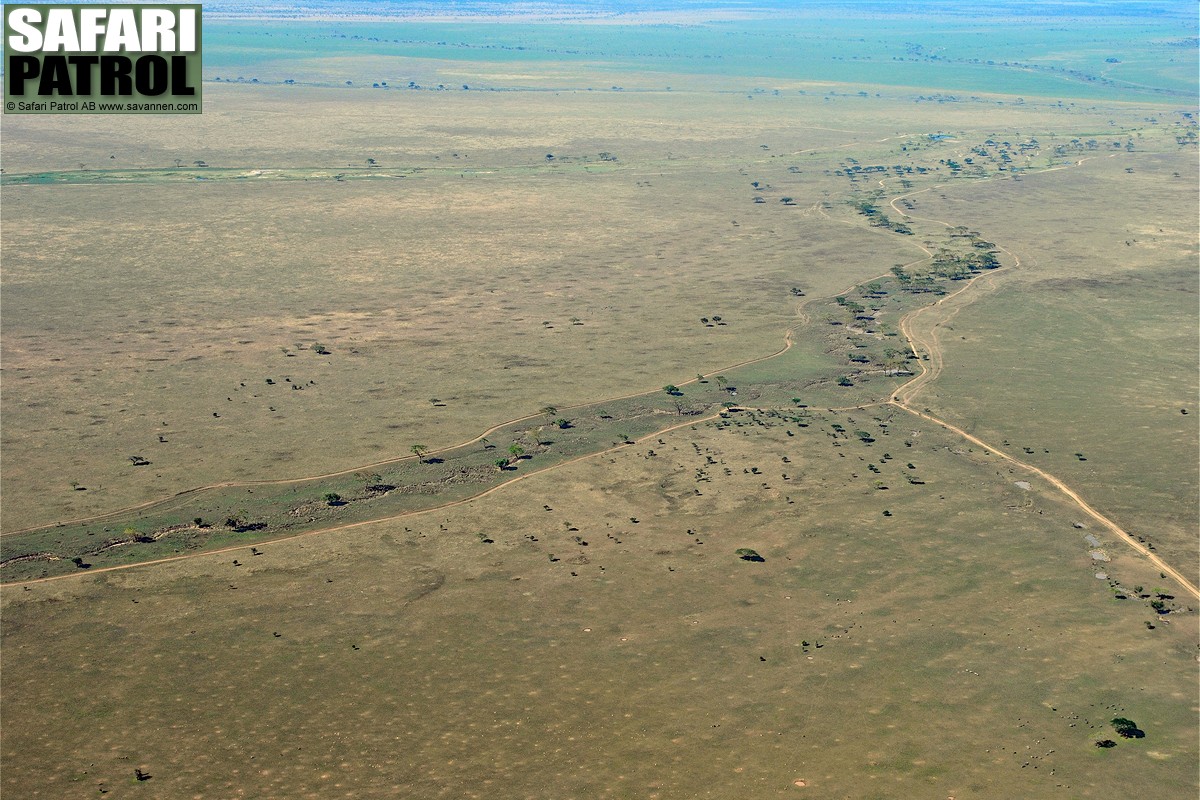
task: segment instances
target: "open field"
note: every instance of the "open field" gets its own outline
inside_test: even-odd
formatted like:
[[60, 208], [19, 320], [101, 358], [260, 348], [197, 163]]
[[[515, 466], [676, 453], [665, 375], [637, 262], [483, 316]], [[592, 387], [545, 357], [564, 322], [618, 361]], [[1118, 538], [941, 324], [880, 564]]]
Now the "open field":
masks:
[[[1079, 169], [1027, 177], [1020, 186], [998, 184], [981, 190], [968, 202], [961, 190], [920, 196], [915, 214], [952, 218], [988, 230], [1031, 261], [946, 323], [940, 336], [946, 350], [946, 372], [918, 401], [989, 441], [1007, 442], [1011, 452], [1053, 472], [1123, 520], [1176, 564], [1190, 568], [1196, 582], [1196, 506], [1177, 499], [1197, 496], [1196, 364], [1197, 250], [1196, 229], [1172, 223], [1174, 210], [1193, 201], [1197, 178], [1195, 159], [1164, 154], [1135, 158], [1124, 155], [1088, 161]], [[1032, 208], [1048, 208], [1063, 188], [1097, 199], [1016, 225]]]
[[[1191, 50], [1176, 41], [1195, 27], [1173, 4], [1155, 22], [1090, 5], [1023, 27], [993, 8], [1006, 53], [962, 17], [868, 19], [797, 15], [772, 25], [673, 6], [679, 26], [639, 25], [584, 4], [568, 9], [585, 24], [396, 22], [214, 20], [202, 117], [6, 117], [4, 121], [0, 573], [4, 737], [0, 791], [15, 797], [640, 797], [1037, 798], [1196, 795], [1200, 398], [1197, 382], [1197, 115]], [[1120, 737], [1110, 719], [1134, 719], [1145, 737]]]
[[[147, 788], [168, 796], [350, 797], [787, 796], [799, 779], [823, 797], [1108, 797], [1114, 784], [1130, 780], [1159, 797], [1186, 794], [1195, 777], [1193, 615], [1159, 621], [1144, 599], [1119, 600], [1092, 563], [1074, 512], [1040, 484], [1025, 492], [1005, 465], [899, 413], [819, 415], [805, 428], [761, 415], [740, 414], [718, 429], [707, 423], [522, 483], [476, 504], [358, 530], [351, 536], [321, 536], [141, 570], [35, 585], [5, 592], [6, 719], [26, 720], [5, 735], [5, 789], [34, 797], [105, 788], [131, 793], [134, 767], [154, 776]], [[1126, 585], [1156, 586], [1157, 574], [1098, 531], [1112, 562], [1102, 565]], [[1148, 736], [1100, 751], [1115, 715], [1138, 721]], [[836, 433], [834, 425], [874, 432], [874, 444]], [[741, 561], [734, 550], [753, 547], [766, 561]]]
[[[762, 138], [784, 153], [831, 146], [832, 132], [787, 130], [788, 110], [777, 107], [775, 129], [750, 135], [724, 100], [678, 98], [679, 118], [660, 132], [641, 102], [613, 117], [632, 129], [641, 114], [647, 142], [617, 131], [617, 121], [581, 140], [574, 111], [565, 130], [554, 131], [551, 99], [537, 98], [548, 132], [523, 153], [479, 139], [446, 145], [439, 130], [423, 131], [421, 173], [391, 180], [270, 180], [177, 184], [13, 187], [7, 200], [6, 349], [6, 528], [16, 528], [130, 504], [184, 487], [234, 478], [298, 477], [376, 461], [418, 442], [443, 447], [522, 411], [656, 388], [778, 348], [794, 309], [789, 287], [798, 284], [823, 295], [883, 271], [908, 255], [904, 243], [869, 237], [776, 203], [756, 209], [748, 173], [769, 157]], [[515, 119], [491, 139], [529, 139], [538, 119], [517, 119], [518, 99], [485, 95], [471, 112], [480, 119]], [[462, 118], [452, 104], [392, 102], [376, 109], [381, 132], [394, 120]], [[381, 135], [370, 148], [347, 147], [342, 160], [404, 167], [405, 144]], [[330, 161], [318, 141], [308, 151], [241, 163], [263, 167]], [[235, 88], [233, 100], [252, 117], [277, 116], [294, 107], [288, 99], [261, 110], [262, 99]], [[94, 203], [123, 205], [126, 224], [94, 217]], [[796, 202], [822, 201], [820, 181]], [[682, 129], [699, 128], [702, 141], [679, 142]], [[754, 263], [753, 275], [711, 266]], [[215, 167], [233, 156], [198, 151]], [[721, 315], [727, 324], [706, 329], [700, 318]], [[149, 468], [130, 468], [133, 454], [152, 461]], [[588, 114], [613, 114], [611, 98]], [[141, 225], [150, 214], [161, 217], [161, 228]], [[329, 348], [327, 357], [311, 352], [317, 342]]]
[[[115, 118], [78, 119], [87, 139], [54, 133], [46, 119], [24, 118], [8, 129], [5, 255], [4, 525], [9, 530], [100, 513], [222, 480], [293, 478], [352, 468], [406, 452], [413, 442], [440, 448], [546, 404], [568, 406], [680, 382], [777, 349], [798, 308], [791, 287], [825, 296], [925, 255], [914, 239], [875, 229], [864, 235], [862, 219], [841, 213], [856, 186], [840, 174], [849, 159], [923, 160], [934, 179], [945, 170], [936, 162], [1015, 123], [1025, 130], [1116, 128], [1136, 124], [1145, 113], [952, 103], [939, 105], [936, 127], [928, 123], [927, 105], [858, 97], [830, 102], [798, 95], [757, 99], [704, 94], [519, 96], [491, 94], [377, 94], [365, 109], [346, 91], [216, 87], [200, 133], [214, 146], [179, 144], [180, 123], [161, 123], [136, 144], [116, 146], [132, 123]], [[328, 124], [294, 145], [287, 140], [297, 90]], [[254, 125], [259, 138], [239, 157], [220, 131], [231, 125]], [[177, 180], [172, 171], [199, 160], [219, 172], [213, 180]], [[1014, 164], [1036, 170], [1066, 159], [1022, 149]], [[962, 139], [930, 142], [920, 130], [958, 130]], [[124, 209], [118, 220], [94, 215], [96, 204]], [[55, 175], [56, 182], [22, 186], [22, 175]], [[108, 161], [116, 172], [78, 169]], [[726, 324], [707, 328], [699, 319], [715, 315]], [[448, 119], [463, 127], [450, 143]]]

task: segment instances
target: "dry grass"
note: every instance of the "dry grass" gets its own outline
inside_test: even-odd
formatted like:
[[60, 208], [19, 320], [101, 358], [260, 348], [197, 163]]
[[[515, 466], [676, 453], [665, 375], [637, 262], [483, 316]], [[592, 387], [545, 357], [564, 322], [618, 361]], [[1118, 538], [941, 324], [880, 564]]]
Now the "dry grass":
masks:
[[[1116, 601], [1106, 581], [1097, 581], [1073, 513], [1052, 494], [1020, 490], [1004, 465], [907, 418], [830, 415], [805, 428], [742, 415], [722, 429], [706, 425], [511, 487], [479, 504], [359, 531], [263, 547], [236, 567], [228, 555], [5, 592], [5, 718], [24, 721], [5, 735], [5, 790], [25, 796], [131, 785], [135, 766], [154, 776], [145, 789], [173, 796], [246, 793], [261, 797], [600, 796], [773, 796], [793, 791], [796, 778], [827, 794], [857, 798], [925, 794], [988, 797], [1102, 796], [1136, 771], [1138, 784], [1167, 795], [1194, 780], [1194, 717], [1180, 696], [1194, 672], [1188, 618], [1147, 631], [1145, 600]], [[1148, 738], [1097, 751], [1112, 716], [1129, 716], [1146, 729]], [[1108, 570], [1128, 583], [1149, 581], [1145, 566], [1113, 546]], [[876, 431], [875, 445], [831, 436], [833, 423]], [[733, 552], [754, 547], [766, 563], [746, 563]], [[877, 464], [888, 491], [874, 489], [867, 462]], [[902, 480], [911, 459], [925, 485]]]
[[[872, 237], [780, 205], [751, 206], [762, 136], [785, 151], [823, 142], [830, 133], [764, 132], [747, 142], [737, 117], [726, 110], [726, 141], [701, 156], [667, 157], [681, 149], [676, 126], [667, 126], [651, 141], [618, 137], [615, 125], [583, 142], [544, 119], [557, 163], [546, 164], [542, 148], [515, 154], [485, 139], [469, 164], [391, 180], [294, 182], [269, 178], [211, 183], [16, 187], [6, 188], [5, 297], [5, 527], [11, 529], [107, 510], [219, 480], [303, 476], [366, 463], [406, 451], [412, 442], [446, 446], [518, 413], [650, 389], [776, 349], [795, 311], [788, 288], [799, 283], [813, 293], [830, 293], [907, 258], [903, 243]], [[791, 189], [805, 205], [822, 201], [827, 180], [821, 173]], [[443, 107], [427, 132], [424, 149], [441, 146], [453, 113]], [[279, 142], [273, 164], [310, 163], [328, 153], [290, 153]], [[689, 126], [690, 100], [653, 112]], [[400, 157], [374, 147], [356, 153], [356, 163], [373, 152], [386, 167]], [[648, 129], [657, 118], [639, 102], [629, 112]], [[524, 117], [507, 128], [498, 129], [514, 139], [529, 135]], [[699, 318], [717, 314], [729, 322], [718, 329], [704, 328]], [[97, 205], [122, 209], [116, 220], [95, 215]], [[304, 349], [320, 342], [333, 352], [324, 358]], [[131, 455], [144, 455], [153, 465], [131, 468]], [[714, 115], [707, 138], [716, 138], [723, 120]], [[205, 150], [197, 151], [215, 167], [225, 160]], [[391, 131], [391, 116], [376, 120], [378, 132]], [[619, 162], [599, 162], [598, 153], [612, 151]], [[251, 121], [271, 114], [245, 109]], [[237, 163], [256, 166], [252, 151]]]
[[[4, 589], [3, 790], [17, 797], [59, 797], [105, 789], [178, 797], [762, 797], [808, 791], [836, 797], [1109, 797], [1116, 785], [1163, 797], [1196, 793], [1195, 604], [1180, 595], [1161, 619], [1150, 608], [1159, 573], [1102, 535], [1107, 562], [1093, 563], [1076, 508], [1011, 466], [895, 408], [826, 413], [895, 385], [878, 380], [849, 394], [813, 384], [808, 428], [767, 413], [738, 413], [547, 472], [452, 509], [230, 553]], [[321, 473], [468, 439], [505, 418], [659, 387], [778, 349], [791, 326], [798, 346], [734, 375], [762, 405], [784, 403], [806, 373], [848, 347], [818, 300], [921, 257], [937, 226], [919, 225], [911, 238], [871, 227], [846, 202], [874, 196], [876, 177], [848, 181], [844, 165], [965, 158], [972, 143], [1141, 126], [1148, 109], [899, 100], [704, 93], [377, 93], [212, 86], [201, 120], [5, 120], [5, 172], [171, 169], [175, 159], [246, 171], [246, 179], [175, 182], [159, 171], [129, 184], [4, 186], [4, 530], [116, 508], [209, 481]], [[1122, 520], [1194, 524], [1194, 511], [1163, 484], [1194, 465], [1195, 425], [1153, 415], [1196, 394], [1188, 379], [1155, 382], [1147, 371], [1190, 370], [1196, 359], [1181, 347], [1117, 372], [1087, 365], [1115, 353], [1134, 360], [1146, 334], [1174, 336], [1176, 268], [1195, 248], [1185, 222], [1147, 230], [1194, 198], [1194, 174], [1173, 189], [1171, 139], [1150, 132], [1154, 146], [1080, 168], [985, 182], [934, 173], [912, 212], [970, 226], [1020, 256], [1025, 268], [996, 273], [938, 334], [949, 360], [926, 402], [991, 441], [1053, 441], [1051, 470]], [[1112, 436], [1120, 422], [1091, 419], [1071, 401], [1108, 388], [1113, 420], [1144, 396], [1130, 417], [1152, 431], [1129, 441]], [[993, 401], [996, 366], [1027, 365], [1018, 401]], [[1114, 715], [1136, 719], [1148, 737], [1097, 750]], [[1075, 297], [1094, 303], [1115, 292], [1101, 347]], [[364, 171], [367, 157], [407, 177], [331, 179], [328, 168]], [[1046, 145], [1020, 164], [1034, 169], [1072, 160]], [[1107, 239], [1124, 226], [1156, 246], [1118, 247]], [[1093, 473], [1061, 461], [1083, 440]], [[1036, 379], [1062, 356], [1058, 383]], [[765, 563], [739, 560], [741, 547], [757, 549]], [[1121, 499], [1107, 485], [1137, 487]]]
[[[994, 184], [981, 193], [984, 203], [965, 202], [962, 189], [919, 202], [915, 214], [948, 215], [991, 231], [1027, 263], [946, 323], [939, 334], [948, 354], [946, 372], [919, 401], [992, 442], [1061, 477], [1194, 579], [1198, 557], [1196, 505], [1178, 500], [1196, 496], [1200, 482], [1195, 456], [1198, 445], [1196, 365], [1199, 355], [1193, 328], [1198, 288], [1194, 267], [1197, 250], [1196, 232], [1179, 222], [1174, 210], [1195, 203], [1195, 159], [1170, 151], [1162, 154], [1125, 154], [1087, 162], [1080, 168], [1028, 177], [1018, 184]], [[1041, 219], [1030, 215], [1034, 208], [1056, 209]], [[1029, 220], [1018, 227], [1008, 216]], [[1057, 200], [1070, 191], [1070, 204]]]

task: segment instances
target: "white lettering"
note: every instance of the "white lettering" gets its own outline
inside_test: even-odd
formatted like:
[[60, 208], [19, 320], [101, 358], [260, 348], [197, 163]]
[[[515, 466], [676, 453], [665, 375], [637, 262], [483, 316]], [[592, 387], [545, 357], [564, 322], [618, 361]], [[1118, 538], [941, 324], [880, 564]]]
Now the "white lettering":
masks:
[[52, 8], [47, 15], [46, 30], [41, 50], [55, 52], [60, 51], [79, 52], [79, 41], [71, 9]]
[[141, 17], [141, 48], [143, 52], [166, 51], [175, 51], [174, 14], [168, 10], [150, 9], [143, 9]]
[[100, 6], [78, 9], [79, 21], [78, 28], [72, 8], [50, 8], [43, 23], [41, 11], [31, 8], [15, 8], [7, 11], [8, 26], [13, 30], [5, 45], [12, 51], [22, 53], [38, 52], [164, 52], [194, 53], [197, 49], [197, 9], [180, 9], [178, 13], [163, 8], [107, 8]]
[[8, 37], [8, 46], [20, 53], [31, 53], [42, 48], [42, 31], [36, 29], [30, 23], [42, 23], [42, 15], [32, 8], [18, 8], [8, 13], [8, 24], [17, 35]]
[[178, 50], [182, 53], [196, 52], [196, 9], [181, 9], [179, 13]]
[[98, 50], [97, 40], [105, 31], [104, 21], [109, 10], [102, 8], [85, 8], [80, 10], [80, 48], [82, 52], [94, 52]]
[[30, 23], [37, 23], [41, 21], [40, 13], [36, 9], [18, 8], [9, 12], [8, 21], [15, 34], [9, 37], [8, 45], [12, 50], [24, 53], [38, 51], [41, 47], [42, 33]]
[[104, 52], [138, 51], [141, 45], [138, 35], [137, 23], [132, 9], [111, 9], [103, 48]]

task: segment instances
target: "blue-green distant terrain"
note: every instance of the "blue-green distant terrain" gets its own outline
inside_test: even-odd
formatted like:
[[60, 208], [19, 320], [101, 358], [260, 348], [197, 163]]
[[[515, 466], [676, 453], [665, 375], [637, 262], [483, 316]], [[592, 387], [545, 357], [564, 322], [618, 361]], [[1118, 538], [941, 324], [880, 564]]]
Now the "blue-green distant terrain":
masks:
[[[425, 59], [534, 65], [551, 63], [612, 72], [617, 84], [622, 74], [655, 73], [771, 80], [834, 82], [856, 86], [889, 86], [938, 91], [996, 93], [1047, 98], [1194, 101], [1199, 89], [1195, 3], [1003, 3], [984, 6], [929, 1], [914, 3], [760, 3], [745, 19], [712, 19], [719, 4], [659, 3], [681, 20], [676, 24], [621, 14], [629, 4], [563, 3], [558, 8], [595, 10], [604, 23], [510, 16], [497, 24], [495, 14], [467, 22], [437, 23], [404, 19], [404, 3], [365, 3], [306, 6], [308, 13], [333, 19], [277, 19], [278, 6], [258, 16], [252, 6], [207, 4], [204, 37], [206, 77], [274, 82], [285, 78], [289, 63], [310, 65], [329, 58], [328, 83], [341, 83], [336, 66], [372, 59]], [[379, 14], [376, 19], [335, 19], [341, 15]], [[482, 4], [478, 13], [494, 12], [507, 4]], [[348, 69], [345, 79], [362, 78]]]

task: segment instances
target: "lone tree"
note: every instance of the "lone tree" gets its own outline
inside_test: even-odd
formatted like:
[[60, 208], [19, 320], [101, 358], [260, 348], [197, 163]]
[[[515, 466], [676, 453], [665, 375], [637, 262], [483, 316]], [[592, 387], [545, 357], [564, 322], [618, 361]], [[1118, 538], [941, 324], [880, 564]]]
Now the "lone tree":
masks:
[[342, 498], [337, 492], [328, 492], [323, 495], [323, 498], [328, 505], [335, 506], [342, 504]]
[[540, 413], [550, 417], [554, 417], [557, 413], [557, 408], [551, 405], [548, 405], [540, 409]]
[[424, 463], [423, 455], [428, 452], [429, 448], [422, 444], [415, 444], [410, 447], [410, 451], [417, 456], [419, 462]]
[[662, 387], [664, 392], [672, 396], [677, 396], [683, 394], [677, 385], [669, 384], [663, 387]]
[[525, 454], [525, 450], [521, 445], [514, 443], [508, 449], [511, 456], [510, 462], [518, 460]]
[[1111, 720], [1114, 729], [1122, 738], [1145, 738], [1145, 732], [1138, 728], [1135, 722], [1126, 718], [1118, 717]]

